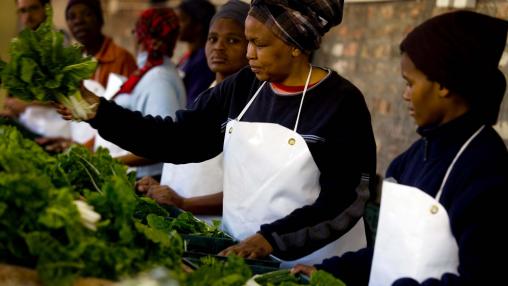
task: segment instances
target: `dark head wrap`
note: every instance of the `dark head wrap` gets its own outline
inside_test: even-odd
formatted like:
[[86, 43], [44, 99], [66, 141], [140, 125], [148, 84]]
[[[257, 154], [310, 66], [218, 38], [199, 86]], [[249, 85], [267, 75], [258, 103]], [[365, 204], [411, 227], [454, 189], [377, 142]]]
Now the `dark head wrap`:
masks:
[[251, 9], [248, 14], [255, 18], [266, 26], [277, 36], [287, 44], [295, 46], [305, 52], [309, 53], [319, 48], [322, 36], [332, 27], [341, 23], [344, 3], [344, 0], [253, 0], [251, 4]]
[[246, 18], [250, 8], [248, 4], [239, 0], [230, 0], [226, 3], [225, 3], [213, 17], [211, 21], [210, 26], [218, 19], [226, 18], [235, 20], [237, 22], [241, 25], [244, 26]]
[[101, 4], [100, 0], [69, 0], [69, 1], [66, 8], [66, 16], [68, 12], [68, 11], [73, 5], [78, 4], [83, 4], [89, 7], [94, 13], [96, 15], [100, 25], [102, 26], [104, 23], [103, 13], [102, 11]]
[[137, 41], [143, 45], [149, 54], [149, 58], [160, 58], [164, 55], [171, 57], [176, 44], [179, 30], [179, 21], [173, 9], [169, 8], [150, 8], [142, 12], [136, 23], [135, 30]]
[[506, 87], [506, 81], [503, 73], [499, 70], [498, 65], [506, 43], [508, 28], [508, 21], [469, 11], [456, 11], [431, 18], [417, 27], [407, 35], [400, 45], [401, 51], [406, 53], [418, 69], [424, 73], [428, 79], [439, 83], [451, 91], [463, 97], [469, 102], [471, 109], [479, 114], [487, 124], [496, 124], [500, 106]]
[[216, 11], [215, 7], [212, 3], [207, 0], [183, 0], [178, 7], [178, 8], [191, 18], [193, 23], [202, 25], [203, 29], [203, 33], [202, 37], [207, 38], [210, 22]]

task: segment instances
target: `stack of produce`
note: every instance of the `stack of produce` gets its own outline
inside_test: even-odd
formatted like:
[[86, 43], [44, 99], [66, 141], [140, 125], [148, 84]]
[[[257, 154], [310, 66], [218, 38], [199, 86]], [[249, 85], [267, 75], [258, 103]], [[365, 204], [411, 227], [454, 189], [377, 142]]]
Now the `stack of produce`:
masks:
[[180, 269], [183, 242], [178, 234], [157, 223], [169, 214], [149, 199], [137, 197], [134, 191], [134, 179], [128, 176], [125, 167], [102, 152], [92, 156], [84, 147], [75, 146], [62, 155], [50, 156], [32, 141], [24, 139], [13, 127], [0, 127], [0, 262], [36, 268], [43, 282], [49, 285], [71, 285], [74, 278], [88, 276], [111, 279], [116, 279], [158, 266], [163, 266], [173, 269]]
[[0, 62], [0, 72], [2, 85], [12, 96], [29, 101], [36, 100], [41, 102], [58, 101], [74, 110], [76, 118], [87, 118], [92, 106], [82, 99], [79, 90], [81, 81], [90, 78], [96, 68], [96, 62], [89, 57], [83, 57], [82, 48], [78, 45], [64, 46], [64, 37], [62, 32], [55, 29], [52, 25], [52, 12], [48, 4], [46, 10], [47, 18], [37, 30], [24, 29], [19, 35], [11, 41], [9, 50], [10, 62], [6, 63]]

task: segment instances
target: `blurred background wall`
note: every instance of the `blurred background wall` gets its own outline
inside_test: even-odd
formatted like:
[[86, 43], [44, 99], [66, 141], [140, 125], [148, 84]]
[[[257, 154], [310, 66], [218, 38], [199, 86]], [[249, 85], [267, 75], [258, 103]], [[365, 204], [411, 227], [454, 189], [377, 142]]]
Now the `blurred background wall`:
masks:
[[[372, 120], [378, 148], [378, 172], [384, 174], [389, 162], [398, 154], [404, 150], [417, 138], [414, 121], [409, 117], [406, 104], [401, 98], [404, 84], [400, 76], [398, 43], [411, 28], [434, 15], [448, 11], [454, 8], [440, 8], [435, 5], [439, 2], [454, 2], [439, 0], [397, 0], [387, 1], [365, 0], [346, 0], [343, 24], [334, 28], [324, 37], [321, 49], [314, 54], [314, 64], [333, 68], [350, 80], [360, 88], [364, 94], [372, 116]], [[104, 33], [114, 38], [116, 42], [133, 52], [134, 48], [131, 32], [138, 14], [151, 5], [150, 0], [102, 0], [105, 17]], [[14, 0], [1, 0], [0, 8], [0, 54], [5, 60], [8, 42], [17, 31], [17, 23], [14, 5]], [[462, 2], [474, 3], [469, 9], [508, 20], [508, 0], [471, 0]], [[67, 0], [53, 0], [55, 26], [67, 30], [64, 13]], [[500, 120], [496, 127], [508, 145], [508, 101], [505, 97], [500, 114]], [[501, 63], [502, 70], [508, 76], [508, 53], [506, 50]], [[184, 46], [178, 45], [173, 59], [177, 60], [183, 52]], [[157, 5], [177, 6], [180, 0], [169, 0]], [[226, 0], [211, 1], [219, 6]]]

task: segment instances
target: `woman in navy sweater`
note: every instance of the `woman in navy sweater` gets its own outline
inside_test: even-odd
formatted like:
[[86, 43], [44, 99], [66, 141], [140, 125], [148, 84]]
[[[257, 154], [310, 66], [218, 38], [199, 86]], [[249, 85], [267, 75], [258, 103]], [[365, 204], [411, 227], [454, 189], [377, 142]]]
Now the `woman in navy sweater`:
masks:
[[502, 139], [492, 127], [496, 122], [507, 82], [497, 67], [506, 43], [508, 22], [473, 12], [459, 11], [436, 16], [417, 27], [401, 42], [401, 72], [407, 84], [403, 97], [408, 104], [410, 114], [416, 122], [421, 138], [392, 162], [386, 174], [387, 180], [383, 184], [378, 232], [374, 250], [366, 249], [325, 260], [314, 267], [300, 265], [295, 267], [294, 272], [302, 271], [311, 274], [316, 268], [327, 270], [345, 281], [348, 286], [357, 285], [500, 285], [505, 277], [499, 261], [504, 261], [507, 248], [500, 229], [506, 224], [504, 209], [508, 190], [508, 152]]

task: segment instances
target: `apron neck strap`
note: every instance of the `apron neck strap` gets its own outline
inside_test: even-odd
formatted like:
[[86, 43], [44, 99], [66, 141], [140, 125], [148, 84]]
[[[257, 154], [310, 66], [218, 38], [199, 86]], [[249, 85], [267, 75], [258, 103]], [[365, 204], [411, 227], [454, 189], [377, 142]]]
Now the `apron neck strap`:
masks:
[[465, 150], [467, 147], [480, 132], [484, 129], [485, 125], [483, 125], [465, 142], [455, 157], [448, 169], [445, 175], [439, 190], [435, 198], [438, 202], [440, 198], [442, 193], [442, 192], [447, 180], [450, 173], [458, 159]]
[[298, 113], [293, 131], [296, 133], [298, 125], [301, 112], [303, 104], [303, 101], [305, 97], [305, 95], [307, 91], [311, 76], [312, 72], [312, 66], [313, 65], [309, 64], [309, 68], [310, 68], [307, 78], [302, 95], [302, 96], [299, 108]]
[[247, 104], [238, 116], [237, 119], [237, 120], [241, 120], [241, 119], [250, 106], [262, 89], [263, 87], [266, 83], [266, 81], [264, 81], [258, 89], [254, 95], [249, 101]]

